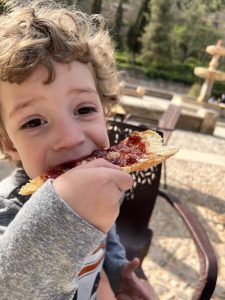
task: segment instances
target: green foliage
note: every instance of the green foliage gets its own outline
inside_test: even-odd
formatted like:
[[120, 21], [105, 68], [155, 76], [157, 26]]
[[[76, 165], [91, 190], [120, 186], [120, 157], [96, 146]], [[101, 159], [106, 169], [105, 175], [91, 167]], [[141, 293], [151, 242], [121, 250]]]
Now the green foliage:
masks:
[[200, 65], [202, 63], [195, 58], [193, 57], [188, 57], [185, 61], [185, 65], [190, 68], [194, 70], [195, 67]]
[[91, 12], [91, 1], [89, 0], [90, 1], [78, 0], [73, 0], [73, 3], [75, 3], [77, 8], [78, 8], [82, 11], [89, 13]]
[[142, 1], [136, 20], [130, 27], [127, 34], [127, 45], [129, 49], [133, 54], [137, 54], [141, 51], [142, 45], [140, 38], [144, 31], [144, 28], [149, 20], [150, 10], [149, 5], [150, 7], [150, 0], [142, 0]]
[[219, 10], [225, 3], [225, 1], [221, 0], [203, 0], [203, 4], [205, 5], [205, 8], [207, 12], [215, 12]]
[[0, 0], [0, 14], [4, 12], [4, 1]]
[[117, 51], [116, 54], [116, 59], [118, 66], [122, 67], [122, 66], [126, 65], [126, 67], [129, 63], [129, 56], [127, 52], [125, 52]]
[[221, 82], [215, 82], [213, 86], [212, 95], [216, 97], [217, 98], [221, 98], [221, 95], [225, 93], [225, 83]]
[[198, 82], [194, 82], [188, 92], [187, 95], [191, 97], [198, 97], [200, 93], [202, 85]]
[[[119, 68], [131, 69], [146, 74], [152, 78], [159, 78], [187, 83], [191, 85], [197, 82], [202, 82], [193, 72], [196, 66], [207, 66], [212, 58], [205, 51], [207, 45], [216, 44], [217, 40], [224, 36], [225, 28], [222, 23], [222, 17], [217, 19], [217, 15], [221, 14], [225, 9], [225, 0], [139, 0], [139, 6], [136, 0], [115, 0], [113, 6], [111, 0], [104, 0], [102, 3], [102, 9], [101, 13], [111, 20], [112, 27], [116, 42], [123, 51], [117, 52], [116, 57]], [[220, 95], [225, 89], [224, 84], [216, 82], [213, 88], [213, 93]], [[73, 0], [89, 7], [89, 12], [94, 0]], [[220, 60], [219, 70], [225, 70], [225, 58]], [[197, 93], [197, 84], [192, 87], [195, 93]], [[126, 1], [126, 12], [123, 8]], [[128, 49], [129, 53], [124, 51]], [[133, 64], [129, 63], [133, 60]]]
[[221, 37], [217, 30], [208, 22], [203, 22], [205, 23], [199, 21], [195, 23], [187, 21], [186, 23], [174, 25], [172, 32], [172, 56], [178, 61], [182, 62], [191, 56], [199, 60], [206, 58], [205, 49], [206, 45], [216, 44], [217, 40], [221, 38]]
[[174, 63], [171, 62], [166, 64], [162, 63], [152, 62], [151, 65], [143, 65], [138, 58], [134, 66], [130, 64], [129, 54], [125, 52], [116, 52], [116, 58], [119, 68], [124, 69], [132, 69], [139, 73], [145, 74], [147, 77], [155, 79], [162, 79], [172, 81], [180, 82], [188, 84], [191, 84], [196, 81], [196, 77], [194, 74], [194, 67], [200, 63], [193, 59], [187, 60], [184, 64]]
[[74, 1], [72, 0], [66, 0], [66, 3], [69, 5], [73, 5], [74, 3]]
[[190, 12], [200, 16], [202, 13], [215, 12], [221, 9], [225, 3], [225, 1], [223, 0], [182, 0], [178, 0], [174, 2], [176, 3], [175, 4], [179, 10], [184, 12], [186, 14]]
[[126, 52], [117, 51], [116, 54], [116, 59], [118, 68], [124, 70], [132, 69], [132, 68], [136, 66], [131, 65], [130, 62], [129, 54]]
[[124, 47], [123, 42], [123, 38], [121, 32], [121, 31], [123, 24], [123, 5], [125, 1], [124, 0], [120, 0], [116, 12], [114, 24], [113, 28], [115, 40], [117, 45], [117, 49], [122, 50]]
[[171, 24], [170, 5], [171, 0], [151, 0], [151, 4], [150, 8], [151, 12], [150, 23], [146, 26], [145, 31], [142, 37], [143, 48], [142, 49], [142, 59], [144, 64], [149, 63], [149, 61], [157, 62], [157, 63], [170, 61], [171, 57], [171, 53], [170, 48], [171, 50], [170, 33]]
[[153, 63], [151, 66], [146, 69], [146, 75], [151, 78], [159, 78], [172, 81], [185, 83], [188, 84], [192, 84], [195, 80], [196, 78], [193, 73], [193, 68], [188, 65], [184, 64], [178, 64], [174, 63], [162, 64]]

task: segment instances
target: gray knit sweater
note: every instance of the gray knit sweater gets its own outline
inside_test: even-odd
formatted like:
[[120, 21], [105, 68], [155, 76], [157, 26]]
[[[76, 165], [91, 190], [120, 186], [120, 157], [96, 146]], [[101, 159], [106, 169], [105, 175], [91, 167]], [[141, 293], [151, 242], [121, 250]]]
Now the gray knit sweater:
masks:
[[[17, 170], [14, 174], [0, 183], [0, 295], [0, 299], [14, 300], [37, 299], [73, 299], [77, 287], [78, 273], [81, 268], [86, 257], [95, 251], [95, 250], [106, 236], [100, 231], [84, 220], [69, 207], [55, 192], [49, 179], [36, 193], [35, 192], [25, 204], [14, 192], [15, 188], [22, 185], [28, 179], [23, 170]], [[111, 271], [115, 277], [114, 288], [118, 285], [118, 275], [123, 264], [127, 262], [124, 258], [124, 251], [120, 246], [116, 251], [117, 259], [117, 263], [114, 269], [110, 266]], [[109, 264], [114, 265], [115, 259], [106, 254]], [[113, 237], [113, 243], [117, 240]]]

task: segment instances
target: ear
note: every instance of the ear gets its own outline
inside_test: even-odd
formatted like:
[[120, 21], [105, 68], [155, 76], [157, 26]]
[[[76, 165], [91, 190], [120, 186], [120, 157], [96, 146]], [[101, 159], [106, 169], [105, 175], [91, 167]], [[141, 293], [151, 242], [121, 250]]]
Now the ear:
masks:
[[12, 160], [16, 161], [20, 161], [20, 156], [18, 152], [14, 146], [12, 142], [9, 138], [10, 137], [1, 137], [1, 141], [4, 151]]

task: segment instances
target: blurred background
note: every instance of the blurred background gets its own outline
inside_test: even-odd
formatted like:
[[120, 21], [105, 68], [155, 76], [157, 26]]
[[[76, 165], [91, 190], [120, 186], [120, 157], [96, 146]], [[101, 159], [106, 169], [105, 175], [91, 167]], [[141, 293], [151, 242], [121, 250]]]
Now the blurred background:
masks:
[[[175, 83], [174, 88], [181, 88], [185, 92], [191, 96], [198, 96], [200, 91], [203, 80], [194, 76], [193, 71], [196, 66], [207, 66], [211, 57], [204, 51], [207, 45], [215, 44], [219, 40], [225, 40], [225, 24], [224, 20], [225, 6], [225, 0], [126, 0], [58, 0], [71, 5], [75, 5], [83, 11], [90, 13], [101, 13], [106, 17], [112, 35], [116, 42], [117, 48], [117, 59], [119, 68], [126, 70], [128, 75], [138, 78], [154, 79], [157, 85], [157, 80], [168, 81]], [[212, 96], [216, 98], [220, 98], [224, 92], [225, 83], [216, 82], [213, 89]], [[222, 71], [225, 70], [224, 59], [223, 57], [220, 63]], [[3, 3], [0, 0], [0, 12], [4, 12]]]
[[[150, 119], [158, 120], [171, 103], [182, 107], [182, 112], [176, 126], [176, 130], [172, 131], [170, 143], [182, 145], [178, 154], [167, 162], [167, 189], [189, 206], [190, 210], [194, 212], [206, 230], [218, 258], [219, 272], [217, 285], [212, 300], [225, 300], [225, 188], [225, 161], [224, 157], [225, 141], [225, 76], [221, 82], [214, 79], [210, 97], [205, 100], [211, 103], [200, 103], [196, 101], [205, 82], [204, 78], [193, 75], [196, 67], [208, 68], [210, 62], [216, 55], [210, 55], [206, 50], [207, 45], [217, 45], [218, 39], [222, 41], [220, 47], [225, 47], [225, 0], [93, 0], [61, 0], [86, 12], [103, 14], [108, 21], [108, 26], [116, 43], [116, 59], [124, 81], [136, 87], [140, 85], [145, 87], [145, 91], [140, 93], [134, 91], [129, 85], [129, 93], [136, 97], [125, 96], [122, 109], [123, 113], [135, 114], [139, 113], [138, 117], [143, 121], [146, 116]], [[189, 300], [193, 291], [193, 283], [197, 283], [198, 273], [198, 267], [194, 248], [187, 233], [178, 219], [176, 214], [159, 199], [157, 203], [151, 225], [155, 237], [148, 255], [145, 259], [143, 266], [146, 274], [157, 291], [161, 300]], [[5, 161], [0, 160], [0, 180], [11, 173], [14, 168]], [[225, 72], [225, 49], [223, 49], [218, 68], [221, 72]], [[0, 14], [4, 11], [3, 2], [0, 0]], [[208, 88], [212, 87], [212, 83], [206, 81]], [[145, 110], [141, 112], [142, 104], [145, 104]]]
[[[128, 75], [138, 78], [144, 78], [154, 80], [157, 85], [157, 80], [173, 82], [178, 84], [174, 84], [175, 89], [179, 87], [182, 91], [192, 96], [198, 96], [200, 91], [203, 80], [194, 76], [193, 71], [196, 66], [207, 66], [211, 57], [205, 51], [206, 46], [216, 44], [219, 39], [225, 40], [225, 24], [224, 20], [225, 6], [225, 0], [138, 0], [67, 0], [63, 0], [70, 4], [74, 4], [80, 9], [89, 13], [100, 13], [104, 15], [108, 21], [108, 25], [115, 40], [117, 45], [117, 59], [119, 68], [126, 70]], [[224, 92], [225, 83], [221, 82], [216, 82], [213, 89], [212, 94], [215, 98], [220, 98]], [[224, 58], [220, 60], [220, 69], [225, 71]]]

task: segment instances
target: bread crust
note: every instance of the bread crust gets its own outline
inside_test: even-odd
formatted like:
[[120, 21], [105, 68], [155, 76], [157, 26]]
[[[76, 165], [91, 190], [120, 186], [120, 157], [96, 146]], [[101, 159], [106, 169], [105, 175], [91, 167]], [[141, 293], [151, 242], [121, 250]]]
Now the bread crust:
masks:
[[[131, 173], [137, 171], [139, 171], [150, 168], [150, 167], [155, 166], [161, 163], [170, 157], [176, 154], [180, 147], [168, 146], [169, 145], [164, 146], [162, 138], [157, 132], [149, 129], [141, 132], [135, 131], [131, 134], [137, 135], [141, 137], [141, 142], [145, 144], [146, 150], [146, 154], [144, 154], [142, 158], [138, 161], [130, 165], [121, 168], [126, 172]], [[29, 195], [33, 193], [42, 186], [42, 185], [50, 176], [43, 174], [31, 180], [20, 189], [19, 193], [22, 195]], [[130, 137], [128, 137], [122, 142], [126, 143]]]
[[137, 171], [141, 171], [157, 165], [161, 163], [170, 157], [174, 155], [179, 151], [179, 147], [171, 146], [168, 145], [166, 146], [163, 145], [163, 141], [161, 136], [155, 131], [149, 129], [145, 131], [141, 132], [135, 131], [134, 132], [135, 135], [139, 135], [146, 146], [146, 155], [140, 161], [128, 166], [122, 167], [122, 168], [125, 172], [130, 173]]

